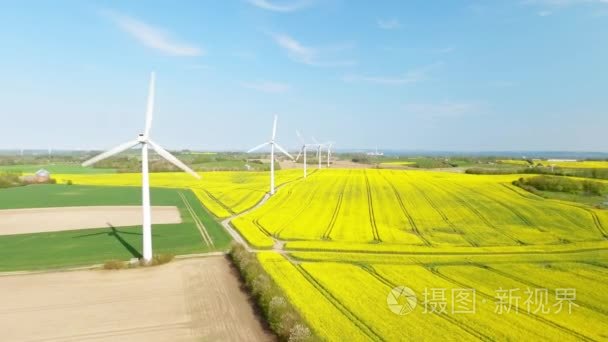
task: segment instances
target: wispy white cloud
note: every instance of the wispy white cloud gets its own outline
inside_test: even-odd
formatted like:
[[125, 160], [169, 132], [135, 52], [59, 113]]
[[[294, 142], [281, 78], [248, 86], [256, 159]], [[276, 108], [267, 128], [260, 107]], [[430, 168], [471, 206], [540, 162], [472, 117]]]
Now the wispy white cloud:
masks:
[[471, 115], [479, 115], [484, 107], [483, 103], [475, 102], [440, 102], [438, 103], [412, 103], [406, 104], [401, 108], [405, 113], [411, 115], [424, 119], [435, 120], [440, 119], [459, 118]]
[[204, 51], [199, 47], [193, 44], [176, 41], [167, 31], [161, 28], [153, 26], [135, 18], [112, 11], [104, 11], [101, 13], [109, 18], [123, 31], [127, 33], [134, 38], [141, 44], [145, 46], [161, 52], [166, 55], [179, 56], [199, 56], [204, 54]]
[[379, 28], [387, 30], [392, 30], [401, 28], [401, 24], [398, 19], [391, 18], [393, 19], [381, 19], [377, 20], [377, 24]]
[[443, 62], [437, 62], [432, 64], [407, 71], [403, 74], [395, 75], [383, 75], [379, 76], [350, 74], [344, 77], [344, 81], [351, 82], [363, 82], [387, 85], [403, 85], [421, 82], [429, 79], [429, 73], [443, 65]]
[[311, 0], [287, 1], [281, 1], [259, 0], [245, 0], [252, 5], [262, 9], [277, 12], [293, 12], [307, 7], [311, 4]]
[[283, 93], [288, 92], [292, 87], [288, 84], [279, 82], [267, 81], [262, 81], [258, 82], [245, 82], [241, 83], [241, 86], [258, 91], [268, 93]]
[[296, 62], [302, 63], [307, 65], [323, 67], [337, 67], [352, 66], [356, 64], [356, 62], [352, 60], [346, 60], [340, 59], [336, 60], [328, 59], [323, 55], [327, 54], [334, 53], [350, 48], [351, 44], [335, 45], [336, 46], [322, 48], [306, 46], [289, 35], [283, 34], [271, 34], [274, 40], [287, 54], [289, 58]]
[[540, 11], [539, 10], [538, 15], [542, 17], [549, 16], [554, 12], [547, 10], [542, 10], [544, 11]]

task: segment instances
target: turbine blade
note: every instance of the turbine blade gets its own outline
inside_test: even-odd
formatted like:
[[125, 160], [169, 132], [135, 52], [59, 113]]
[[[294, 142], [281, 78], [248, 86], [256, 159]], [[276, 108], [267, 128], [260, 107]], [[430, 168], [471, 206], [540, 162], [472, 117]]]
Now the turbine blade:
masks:
[[299, 150], [299, 152], [296, 158], [295, 159], [296, 163], [298, 161], [303, 152], [304, 146]]
[[150, 132], [153, 116], [154, 103], [155, 91], [155, 73], [151, 71], [151, 76], [150, 80], [148, 96], [146, 114], [144, 137], [148, 137]]
[[276, 136], [277, 124], [278, 116], [276, 115], [275, 114], [274, 119], [272, 135], [272, 140], [274, 140]]
[[134, 140], [122, 144], [115, 147], [92, 158], [82, 163], [82, 166], [89, 166], [102, 160], [110, 157], [117, 154], [129, 149], [139, 144], [139, 140]]
[[298, 138], [300, 142], [304, 145], [305, 143], [304, 138], [303, 140], [302, 136], [298, 130], [296, 130], [296, 133]]
[[313, 135], [312, 139], [315, 144], [320, 145], [320, 143], [316, 140], [314, 136]]
[[260, 149], [270, 144], [268, 143], [270, 142], [266, 142], [264, 143], [259, 145], [247, 151], [247, 153], [250, 153]]
[[162, 157], [176, 166], [196, 178], [198, 179], [202, 178], [198, 174], [174, 156], [163, 148], [152, 141], [148, 140], [148, 144]]
[[280, 151], [291, 159], [293, 160], [294, 158], [284, 149], [279, 145], [275, 143], [274, 146]]

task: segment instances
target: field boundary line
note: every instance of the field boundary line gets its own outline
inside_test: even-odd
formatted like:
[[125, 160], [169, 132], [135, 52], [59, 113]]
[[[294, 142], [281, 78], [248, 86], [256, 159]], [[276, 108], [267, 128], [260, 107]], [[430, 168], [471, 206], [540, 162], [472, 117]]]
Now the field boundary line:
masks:
[[182, 191], [178, 193], [194, 221], [194, 222], [197, 227], [202, 238], [207, 246], [210, 247], [214, 245], [213, 241], [211, 237], [202, 223], [194, 211], [194, 210], [189, 202], [186, 198]]
[[371, 188], [368, 175], [367, 169], [366, 168], [363, 172], [364, 174], [366, 186], [368, 202], [368, 208], [370, 223], [372, 227], [372, 231], [374, 238], [375, 241], [380, 242], [382, 241], [379, 235], [378, 229], [376, 224], [374, 211], [373, 206], [373, 201]]

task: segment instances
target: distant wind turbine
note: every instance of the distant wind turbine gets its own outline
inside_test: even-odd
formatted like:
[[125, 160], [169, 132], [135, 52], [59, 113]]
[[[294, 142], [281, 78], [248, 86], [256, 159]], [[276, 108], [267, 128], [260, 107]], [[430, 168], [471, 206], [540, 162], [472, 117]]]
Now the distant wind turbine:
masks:
[[299, 131], [296, 131], [298, 138], [302, 144], [298, 155], [295, 159], [296, 163], [303, 154], [303, 166], [304, 178], [307, 178], [307, 149], [310, 147], [315, 146], [311, 144], [306, 144], [301, 135]]
[[271, 146], [271, 160], [270, 183], [270, 195], [275, 195], [275, 185], [274, 164], [275, 160], [274, 157], [274, 153], [275, 147], [281, 152], [293, 160], [294, 158], [284, 149], [279, 145], [275, 142], [277, 127], [277, 122], [278, 118], [275, 114], [272, 132], [271, 140], [255, 147], [246, 152], [250, 153], [260, 149], [266, 146]]
[[142, 194], [143, 226], [143, 259], [145, 263], [149, 263], [152, 259], [151, 209], [150, 200], [149, 179], [148, 146], [154, 150], [162, 157], [184, 171], [200, 180], [200, 176], [174, 156], [157, 144], [150, 140], [150, 131], [152, 123], [154, 102], [155, 84], [155, 75], [153, 71], [151, 74], [147, 104], [144, 133], [139, 134], [136, 139], [119, 145], [112, 149], [98, 155], [82, 163], [83, 166], [89, 166], [112, 156], [139, 145], [141, 145], [142, 159]]

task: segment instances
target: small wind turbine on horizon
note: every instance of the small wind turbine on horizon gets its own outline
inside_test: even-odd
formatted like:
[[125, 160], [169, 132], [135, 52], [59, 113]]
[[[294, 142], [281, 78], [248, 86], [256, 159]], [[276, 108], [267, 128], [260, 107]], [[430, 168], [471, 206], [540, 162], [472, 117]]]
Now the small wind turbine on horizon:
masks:
[[327, 145], [327, 168], [331, 167], [330, 166], [331, 149], [332, 149], [334, 142], [328, 142]]
[[303, 154], [303, 166], [304, 178], [307, 178], [307, 149], [315, 145], [311, 144], [307, 144], [303, 139], [299, 131], [296, 131], [298, 138], [302, 144], [299, 152], [298, 155], [295, 159], [296, 163]]
[[117, 154], [132, 148], [141, 144], [142, 180], [142, 203], [143, 219], [142, 223], [143, 231], [143, 259], [145, 263], [149, 263], [153, 256], [152, 252], [151, 213], [149, 179], [148, 148], [149, 146], [162, 157], [184, 171], [200, 180], [200, 176], [174, 156], [163, 148], [155, 143], [150, 138], [150, 131], [152, 123], [154, 102], [155, 84], [155, 73], [152, 71], [150, 80], [146, 114], [144, 133], [140, 133], [136, 139], [117, 146], [82, 163], [82, 166], [89, 166]]
[[278, 115], [275, 115], [274, 118], [271, 140], [267, 142], [261, 144], [247, 151], [247, 153], [253, 152], [269, 145], [271, 149], [271, 155], [270, 186], [270, 195], [275, 195], [275, 184], [274, 165], [275, 161], [274, 157], [275, 147], [281, 152], [291, 159], [294, 159], [288, 152], [275, 142], [276, 136]]

